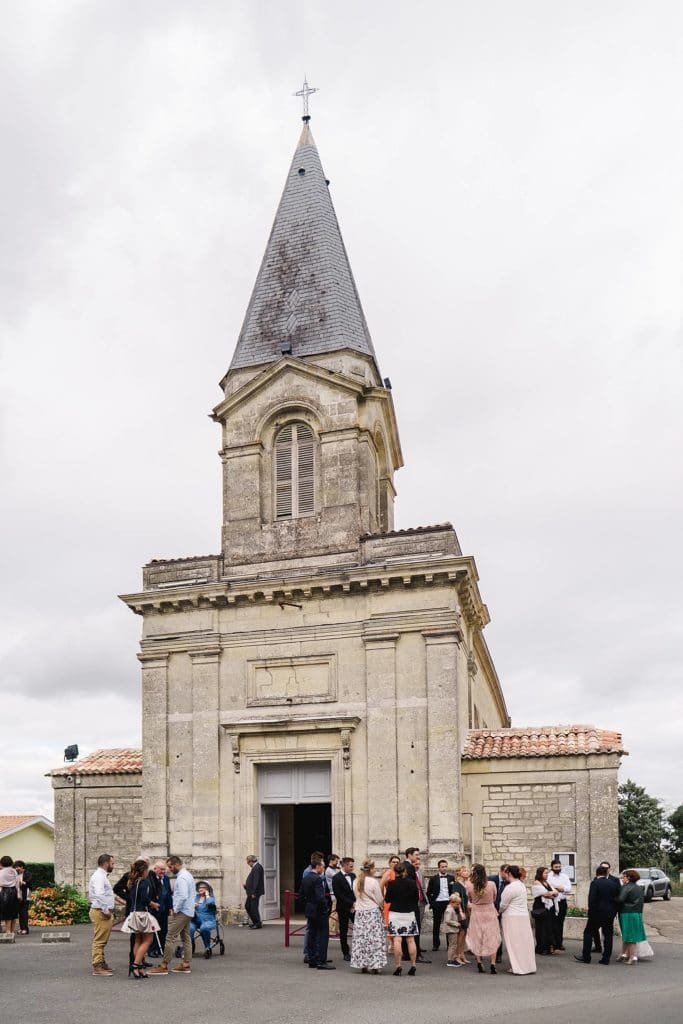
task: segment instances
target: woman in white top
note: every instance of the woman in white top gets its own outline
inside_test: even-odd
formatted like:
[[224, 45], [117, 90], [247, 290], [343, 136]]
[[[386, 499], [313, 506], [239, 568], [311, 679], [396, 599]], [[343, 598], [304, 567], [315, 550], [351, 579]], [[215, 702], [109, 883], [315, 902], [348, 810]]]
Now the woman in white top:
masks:
[[375, 863], [368, 859], [363, 862], [361, 870], [353, 886], [355, 898], [355, 914], [352, 939], [351, 960], [351, 967], [359, 968], [365, 973], [379, 974], [381, 969], [387, 963], [386, 940], [382, 910], [383, 906], [383, 897], [379, 881], [374, 877]]
[[534, 940], [528, 911], [526, 886], [520, 879], [520, 868], [515, 865], [509, 865], [502, 874], [509, 883], [503, 888], [500, 899], [500, 911], [503, 939], [510, 963], [508, 973], [520, 975], [536, 973], [536, 964], [534, 950]]
[[540, 955], [550, 955], [554, 951], [552, 946], [553, 930], [553, 924], [556, 912], [555, 900], [559, 894], [548, 882], [548, 868], [544, 866], [538, 866], [531, 888], [531, 894], [534, 899], [531, 912], [534, 919], [534, 925], [536, 938], [535, 951]]

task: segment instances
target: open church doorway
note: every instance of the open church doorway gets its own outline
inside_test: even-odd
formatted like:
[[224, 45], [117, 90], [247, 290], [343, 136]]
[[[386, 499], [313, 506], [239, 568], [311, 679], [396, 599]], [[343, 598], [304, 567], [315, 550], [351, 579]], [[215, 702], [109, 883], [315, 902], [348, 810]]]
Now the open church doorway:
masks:
[[311, 851], [318, 849], [329, 855], [332, 850], [332, 812], [330, 788], [330, 763], [299, 762], [291, 764], [266, 765], [259, 768], [259, 795], [261, 807], [261, 855], [264, 868], [266, 893], [263, 902], [262, 915], [266, 920], [280, 917], [283, 912], [285, 889], [297, 891], [304, 868], [309, 863]]

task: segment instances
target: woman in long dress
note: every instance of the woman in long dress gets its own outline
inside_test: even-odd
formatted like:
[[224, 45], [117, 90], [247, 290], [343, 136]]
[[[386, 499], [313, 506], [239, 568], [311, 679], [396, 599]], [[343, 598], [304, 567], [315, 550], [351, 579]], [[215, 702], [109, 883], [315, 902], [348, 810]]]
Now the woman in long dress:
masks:
[[385, 924], [385, 927], [388, 926], [390, 904], [386, 899], [386, 890], [388, 883], [396, 879], [395, 869], [401, 862], [401, 858], [397, 855], [392, 855], [389, 859], [387, 868], [384, 872], [380, 881], [380, 885], [383, 897], [385, 898], [383, 911]]
[[470, 878], [467, 884], [467, 893], [471, 910], [471, 914], [466, 937], [467, 946], [476, 956], [478, 972], [484, 973], [482, 958], [487, 957], [490, 961], [490, 974], [496, 974], [495, 960], [497, 951], [501, 941], [500, 925], [495, 906], [497, 892], [496, 885], [488, 880], [485, 866], [476, 863], [472, 868]]
[[355, 912], [350, 963], [351, 967], [359, 968], [365, 973], [379, 974], [387, 962], [386, 941], [382, 911], [383, 897], [379, 881], [374, 877], [375, 865], [371, 859], [365, 860], [353, 886], [355, 898]]
[[627, 869], [622, 874], [623, 885], [617, 897], [617, 902], [619, 910], [619, 923], [622, 939], [622, 953], [619, 959], [630, 965], [637, 964], [636, 948], [638, 943], [647, 940], [643, 922], [644, 891], [637, 883], [640, 878], [639, 872], [634, 869]]
[[507, 973], [519, 975], [536, 973], [536, 964], [534, 950], [534, 940], [528, 911], [526, 886], [520, 879], [520, 867], [509, 864], [503, 876], [509, 882], [502, 890], [500, 901], [500, 914], [503, 938], [510, 963]]
[[457, 867], [455, 871], [456, 892], [461, 896], [462, 908], [465, 914], [465, 920], [462, 924], [458, 933], [458, 937], [456, 949], [456, 960], [462, 965], [466, 965], [470, 963], [465, 954], [466, 946], [466, 933], [469, 922], [470, 910], [466, 887], [469, 876], [469, 868], [464, 864]]
[[545, 956], [555, 952], [552, 946], [553, 924], [556, 911], [555, 901], [559, 893], [553, 889], [548, 880], [549, 869], [544, 866], [539, 866], [536, 871], [534, 880], [531, 887], [531, 894], [534, 899], [532, 910], [535, 932], [535, 953]]

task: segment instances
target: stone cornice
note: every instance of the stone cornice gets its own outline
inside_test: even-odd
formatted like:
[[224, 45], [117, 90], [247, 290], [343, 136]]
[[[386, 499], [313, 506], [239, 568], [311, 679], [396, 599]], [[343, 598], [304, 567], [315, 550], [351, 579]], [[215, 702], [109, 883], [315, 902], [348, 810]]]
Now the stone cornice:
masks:
[[352, 715], [335, 714], [330, 716], [311, 714], [275, 716], [270, 712], [261, 716], [252, 715], [226, 716], [221, 717], [220, 726], [226, 733], [238, 736], [270, 734], [285, 732], [335, 732], [345, 730], [355, 730], [361, 720], [358, 716]]
[[266, 370], [250, 380], [231, 395], [216, 406], [210, 416], [216, 421], [221, 422], [246, 400], [265, 387], [288, 370], [292, 370], [298, 375], [333, 386], [340, 387], [358, 396], [362, 396], [366, 390], [364, 384], [341, 373], [334, 372], [290, 356], [284, 356]]
[[138, 615], [183, 611], [198, 607], [226, 607], [239, 603], [267, 603], [283, 601], [299, 601], [344, 593], [352, 593], [396, 587], [456, 585], [463, 612], [468, 623], [481, 629], [490, 619], [478, 592], [475, 561], [467, 555], [426, 561], [419, 558], [349, 566], [318, 573], [314, 571], [286, 577], [268, 576], [245, 579], [234, 577], [219, 582], [195, 583], [123, 595], [119, 598]]

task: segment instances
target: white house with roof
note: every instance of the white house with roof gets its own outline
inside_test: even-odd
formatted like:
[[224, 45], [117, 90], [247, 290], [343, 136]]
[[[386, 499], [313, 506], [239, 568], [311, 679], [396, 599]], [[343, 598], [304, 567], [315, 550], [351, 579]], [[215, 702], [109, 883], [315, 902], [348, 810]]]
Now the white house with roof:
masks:
[[53, 822], [41, 815], [23, 814], [21, 815], [0, 815], [0, 856], [8, 855], [15, 859], [21, 859], [28, 863], [53, 863], [55, 847], [54, 837], [55, 831]]

